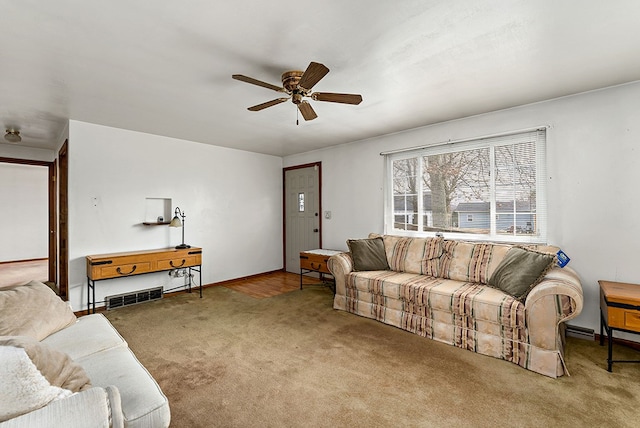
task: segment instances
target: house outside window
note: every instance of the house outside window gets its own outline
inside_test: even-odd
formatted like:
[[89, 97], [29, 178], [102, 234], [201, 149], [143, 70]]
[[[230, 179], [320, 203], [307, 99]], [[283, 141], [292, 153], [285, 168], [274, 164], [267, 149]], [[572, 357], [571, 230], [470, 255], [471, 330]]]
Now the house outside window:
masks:
[[385, 153], [387, 172], [385, 180], [385, 233], [389, 233], [413, 236], [430, 236], [440, 233], [452, 238], [542, 243], [546, 241], [546, 155], [545, 151], [546, 128], [530, 131], [424, 147], [416, 149]]

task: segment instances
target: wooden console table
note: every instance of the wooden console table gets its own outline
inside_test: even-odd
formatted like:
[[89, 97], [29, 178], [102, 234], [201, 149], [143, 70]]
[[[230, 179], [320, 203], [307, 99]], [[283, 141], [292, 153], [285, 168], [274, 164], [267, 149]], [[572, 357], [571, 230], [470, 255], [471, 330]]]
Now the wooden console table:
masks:
[[185, 249], [165, 248], [161, 249], [126, 252], [86, 256], [87, 286], [87, 312], [92, 309], [95, 314], [95, 281], [126, 277], [142, 274], [185, 268], [189, 269], [188, 291], [191, 292], [191, 270], [198, 272], [200, 277], [199, 286], [200, 298], [202, 298], [202, 275], [201, 271], [202, 249], [197, 247], [193, 247]]

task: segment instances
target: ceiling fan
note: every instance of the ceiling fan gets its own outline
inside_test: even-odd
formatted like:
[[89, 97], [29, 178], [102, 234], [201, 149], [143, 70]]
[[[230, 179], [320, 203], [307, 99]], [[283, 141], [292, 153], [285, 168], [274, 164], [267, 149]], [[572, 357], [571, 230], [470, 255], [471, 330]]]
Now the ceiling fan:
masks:
[[315, 101], [322, 101], [358, 105], [362, 100], [362, 96], [358, 94], [347, 94], [323, 92], [311, 92], [312, 87], [319, 82], [330, 70], [322, 64], [312, 61], [304, 72], [296, 70], [284, 72], [281, 77], [282, 83], [281, 87], [249, 77], [238, 74], [231, 75], [233, 79], [241, 81], [274, 90], [274, 91], [286, 93], [289, 96], [279, 98], [247, 108], [251, 111], [259, 111], [272, 106], [282, 103], [291, 99], [297, 106], [304, 119], [308, 121], [317, 118], [317, 115], [309, 102], [303, 99], [307, 97]]

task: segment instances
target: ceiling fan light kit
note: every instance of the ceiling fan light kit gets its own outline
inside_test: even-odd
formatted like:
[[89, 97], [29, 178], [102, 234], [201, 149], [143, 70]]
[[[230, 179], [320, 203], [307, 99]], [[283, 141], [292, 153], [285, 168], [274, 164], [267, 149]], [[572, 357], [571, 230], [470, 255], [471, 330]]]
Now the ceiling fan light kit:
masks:
[[7, 142], [14, 144], [20, 143], [22, 139], [20, 135], [20, 131], [19, 130], [11, 129], [7, 129], [4, 137]]
[[351, 94], [312, 92], [311, 90], [330, 70], [322, 64], [315, 62], [311, 62], [305, 71], [294, 70], [284, 72], [281, 77], [282, 87], [281, 87], [246, 76], [237, 74], [232, 75], [233, 79], [256, 85], [279, 92], [285, 92], [289, 97], [282, 97], [257, 105], [248, 108], [249, 111], [259, 111], [272, 106], [291, 100], [293, 104], [297, 105], [299, 111], [306, 121], [316, 119], [317, 115], [309, 102], [304, 98], [309, 98], [315, 101], [339, 103], [357, 105], [362, 102], [362, 96], [358, 94]]

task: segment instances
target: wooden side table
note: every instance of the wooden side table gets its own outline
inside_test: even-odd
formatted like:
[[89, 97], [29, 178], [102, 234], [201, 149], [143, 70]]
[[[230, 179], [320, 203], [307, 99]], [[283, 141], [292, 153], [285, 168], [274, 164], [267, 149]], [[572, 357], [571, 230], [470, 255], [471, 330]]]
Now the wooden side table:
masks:
[[324, 280], [324, 275], [331, 275], [331, 273], [328, 269], [327, 264], [328, 259], [333, 255], [341, 253], [340, 251], [323, 249], [311, 250], [300, 252], [300, 289], [302, 289], [303, 281], [303, 275], [309, 273], [315, 272], [320, 274], [320, 278], [323, 286], [327, 284]]
[[600, 280], [600, 310], [601, 314], [600, 337], [600, 346], [604, 344], [604, 329], [608, 337], [608, 347], [607, 370], [611, 373], [613, 362], [631, 363], [640, 363], [640, 360], [613, 360], [612, 353], [613, 331], [616, 330], [636, 334], [640, 334], [640, 284], [623, 283]]

